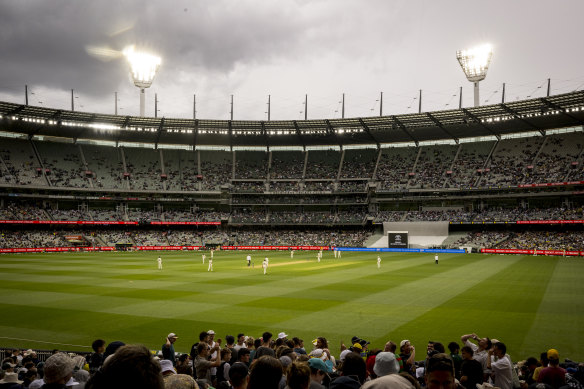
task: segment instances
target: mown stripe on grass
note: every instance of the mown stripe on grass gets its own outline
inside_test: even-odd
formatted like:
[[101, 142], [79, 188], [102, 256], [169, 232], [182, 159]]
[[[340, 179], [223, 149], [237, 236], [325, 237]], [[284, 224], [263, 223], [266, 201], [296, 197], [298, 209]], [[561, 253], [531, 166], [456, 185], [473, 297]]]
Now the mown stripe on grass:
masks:
[[[546, 258], [557, 262], [534, 319], [526, 334], [521, 347], [527, 354], [538, 357], [540, 353], [550, 348], [558, 348], [561, 359], [568, 358], [579, 361], [584, 358], [584, 283], [582, 279], [584, 272], [584, 261], [580, 259], [568, 258]], [[535, 340], [543, 341], [546, 347], [537, 347]]]
[[445, 342], [458, 341], [463, 334], [476, 333], [480, 336], [486, 336], [504, 341], [512, 356], [524, 355], [520, 346], [533, 318], [555, 265], [555, 261], [549, 259], [520, 256], [513, 257], [516, 261], [508, 266], [503, 266], [509, 261], [510, 256], [493, 256], [488, 263], [496, 272], [490, 275], [481, 273], [484, 278], [472, 288], [440, 304], [419, 317], [386, 334], [381, 338], [406, 338], [418, 343], [418, 347], [426, 343], [428, 339]]
[[[469, 262], [446, 272], [427, 276], [398, 287], [389, 286], [382, 290], [331, 308], [298, 317], [292, 320], [278, 322], [277, 326], [288, 329], [322, 331], [322, 318], [335, 318], [327, 327], [327, 332], [344, 333], [358, 333], [366, 329], [369, 337], [378, 337], [399, 327], [417, 318], [423, 314], [453, 297], [471, 288], [491, 274], [495, 274], [503, 268], [515, 263], [517, 259], [511, 258], [495, 267], [490, 265], [486, 255], [482, 260]], [[468, 277], [469, 274], [482, 274], [476, 278]], [[445, 282], [445, 280], [458, 280], [458, 282]]]

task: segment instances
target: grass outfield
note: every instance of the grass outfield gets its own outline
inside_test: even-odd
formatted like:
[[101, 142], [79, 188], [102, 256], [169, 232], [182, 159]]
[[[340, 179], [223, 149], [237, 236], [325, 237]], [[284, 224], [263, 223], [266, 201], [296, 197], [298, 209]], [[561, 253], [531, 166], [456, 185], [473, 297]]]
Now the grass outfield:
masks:
[[368, 339], [374, 347], [382, 347], [387, 340], [410, 339], [418, 350], [418, 360], [423, 355], [428, 340], [440, 341], [446, 345], [451, 341], [460, 341], [460, 336], [472, 332], [504, 341], [515, 362], [553, 347], [558, 349], [561, 357], [584, 361], [584, 260], [571, 258], [522, 256], [440, 254], [440, 264], [435, 266], [433, 254], [404, 254], [382, 253], [381, 270], [376, 267], [376, 253], [345, 252], [342, 259], [334, 259], [332, 253], [325, 252], [320, 263], [316, 262], [316, 252], [296, 252], [292, 261], [288, 252], [268, 252], [270, 263], [267, 276], [262, 273], [263, 252], [251, 252], [256, 267], [248, 268], [245, 262], [246, 252], [215, 252], [214, 272], [208, 272], [199, 252], [162, 252], [164, 270], [157, 270], [158, 251], [132, 253], [30, 254], [0, 255], [0, 346], [88, 351], [95, 338], [144, 344], [153, 349], [160, 349], [168, 332], [176, 332], [179, 336], [175, 349], [187, 353], [201, 331], [214, 329], [220, 338], [240, 332], [257, 337], [266, 329], [275, 334], [281, 331], [304, 339], [306, 348], [316, 336], [325, 336], [333, 353], [338, 355], [340, 340], [347, 342], [355, 335]]

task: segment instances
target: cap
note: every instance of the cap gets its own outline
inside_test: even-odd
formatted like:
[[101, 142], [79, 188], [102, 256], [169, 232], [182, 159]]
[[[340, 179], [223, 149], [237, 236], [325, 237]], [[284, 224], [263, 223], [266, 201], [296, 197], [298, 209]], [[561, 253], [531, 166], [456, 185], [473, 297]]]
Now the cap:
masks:
[[402, 340], [400, 343], [400, 349], [408, 342], [410, 341], [408, 340]]
[[381, 352], [376, 355], [373, 370], [377, 376], [381, 377], [386, 375], [399, 373], [400, 367], [394, 353], [390, 352]]
[[363, 348], [360, 343], [354, 343], [352, 347], [353, 351], [358, 350], [360, 351]]
[[347, 354], [351, 353], [352, 351], [347, 349], [345, 350], [344, 350], [340, 353], [340, 357], [339, 357], [341, 361], [345, 361], [344, 360]]
[[555, 349], [550, 349], [547, 351], [547, 355], [548, 359], [555, 359], [559, 360], [559, 354], [557, 350]]
[[168, 334], [167, 338], [178, 338], [178, 336], [174, 333], [172, 332]]
[[353, 336], [351, 340], [351, 342], [352, 344], [360, 342], [361, 339], [359, 337], [355, 336]]
[[363, 339], [362, 339], [358, 342], [364, 347], [369, 344], [371, 343]]
[[206, 332], [208, 333], [206, 334], [210, 335], [214, 335], [216, 333], [212, 330], [210, 330]]
[[284, 332], [280, 332], [278, 335], [278, 339], [283, 339], [287, 337], [288, 335]]
[[331, 373], [332, 369], [328, 366], [325, 363], [325, 362], [318, 358], [312, 358], [308, 361], [309, 367], [317, 369], [323, 371], [327, 373]]

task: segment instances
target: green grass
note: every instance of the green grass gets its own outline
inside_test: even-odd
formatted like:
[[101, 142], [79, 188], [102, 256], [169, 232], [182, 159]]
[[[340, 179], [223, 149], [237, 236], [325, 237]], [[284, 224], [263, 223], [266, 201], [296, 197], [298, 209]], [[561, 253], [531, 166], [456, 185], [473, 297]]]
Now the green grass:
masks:
[[153, 349], [160, 349], [168, 332], [176, 332], [179, 336], [175, 349], [187, 353], [201, 331], [214, 329], [220, 338], [240, 332], [257, 337], [266, 329], [275, 334], [281, 331], [304, 339], [306, 348], [317, 335], [326, 337], [333, 352], [338, 354], [340, 341], [348, 342], [354, 334], [369, 340], [373, 347], [382, 348], [386, 341], [408, 339], [416, 346], [421, 360], [428, 339], [446, 344], [460, 340], [461, 335], [474, 332], [504, 341], [514, 361], [537, 355], [550, 347], [558, 348], [562, 358], [584, 361], [584, 259], [553, 257], [441, 254], [439, 266], [434, 264], [433, 254], [382, 254], [382, 268], [377, 270], [375, 253], [344, 253], [340, 261], [325, 251], [323, 260], [317, 264], [315, 252], [296, 252], [293, 262], [287, 252], [269, 252], [270, 264], [267, 276], [262, 274], [261, 261], [266, 253], [252, 252], [255, 268], [248, 268], [245, 263], [246, 252], [216, 252], [214, 263], [215, 272], [209, 273], [198, 252], [162, 252], [164, 270], [156, 270], [157, 252], [139, 253], [22, 254], [0, 256], [0, 346], [88, 351], [92, 341], [97, 338], [144, 344]]

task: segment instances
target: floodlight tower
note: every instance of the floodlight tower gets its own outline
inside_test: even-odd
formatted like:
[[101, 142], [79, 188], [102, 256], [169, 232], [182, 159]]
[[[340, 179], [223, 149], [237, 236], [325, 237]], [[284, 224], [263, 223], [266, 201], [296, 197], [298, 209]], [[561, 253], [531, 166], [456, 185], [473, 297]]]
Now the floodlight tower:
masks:
[[140, 116], [145, 117], [145, 89], [150, 87], [161, 63], [161, 58], [154, 55], [142, 52], [136, 52], [134, 46], [130, 46], [124, 50], [123, 53], [130, 65], [130, 70], [134, 85], [140, 88]]
[[493, 54], [491, 45], [487, 44], [470, 49], [458, 51], [456, 52], [457, 59], [469, 81], [473, 82], [474, 86], [474, 106], [477, 107], [480, 105], [479, 100], [479, 82], [485, 79], [490, 62]]

